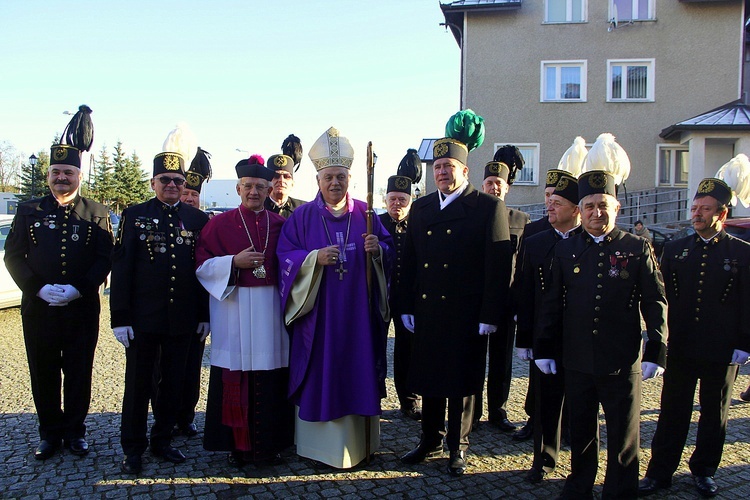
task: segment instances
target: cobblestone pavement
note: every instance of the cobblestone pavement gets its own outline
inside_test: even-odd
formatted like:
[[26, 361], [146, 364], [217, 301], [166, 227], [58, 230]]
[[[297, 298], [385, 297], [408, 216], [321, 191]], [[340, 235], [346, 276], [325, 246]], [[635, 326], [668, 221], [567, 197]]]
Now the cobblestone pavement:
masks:
[[[33, 452], [38, 440], [35, 411], [31, 394], [18, 307], [0, 311], [0, 498], [174, 498], [189, 497], [212, 498], [275, 498], [280, 497], [343, 498], [552, 498], [558, 495], [569, 470], [569, 452], [561, 452], [560, 465], [541, 485], [531, 485], [523, 480], [531, 464], [531, 442], [518, 443], [484, 423], [472, 433], [468, 473], [462, 478], [450, 478], [445, 471], [447, 458], [435, 459], [413, 467], [401, 464], [398, 457], [416, 446], [419, 434], [419, 424], [403, 417], [398, 410], [392, 379], [388, 380], [389, 397], [382, 402], [381, 447], [370, 464], [343, 471], [320, 466], [299, 457], [290, 449], [285, 452], [283, 465], [258, 468], [251, 465], [239, 470], [228, 466], [225, 453], [206, 452], [202, 449], [200, 435], [192, 439], [176, 438], [175, 443], [189, 458], [184, 464], [175, 465], [155, 459], [146, 451], [142, 476], [134, 479], [120, 473], [119, 416], [123, 391], [124, 353], [109, 329], [108, 302], [104, 296], [101, 333], [95, 360], [91, 409], [87, 422], [92, 453], [82, 459], [64, 451], [46, 462], [35, 461]], [[735, 385], [722, 467], [716, 476], [723, 498], [743, 498], [750, 493], [750, 403], [742, 403], [737, 397], [750, 381], [750, 367], [744, 367]], [[661, 380], [645, 382], [642, 412], [642, 436], [641, 475], [645, 469], [650, 453], [650, 441], [656, 424]], [[522, 408], [527, 382], [526, 368], [519, 361], [514, 369], [509, 415], [511, 420], [520, 423], [526, 418]], [[696, 498], [685, 455], [672, 487], [664, 498]], [[203, 391], [196, 423], [202, 429], [208, 376], [207, 356], [204, 360]], [[600, 496], [605, 461], [606, 433], [603, 427], [601, 460], [595, 495]], [[693, 424], [686, 451], [690, 452], [694, 447], [695, 429]]]

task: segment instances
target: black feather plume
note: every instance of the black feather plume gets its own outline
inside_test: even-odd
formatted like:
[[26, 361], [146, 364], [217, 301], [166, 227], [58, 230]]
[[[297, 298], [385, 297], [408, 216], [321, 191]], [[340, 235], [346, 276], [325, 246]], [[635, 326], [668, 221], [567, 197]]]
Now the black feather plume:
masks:
[[195, 155], [188, 170], [196, 172], [202, 176], [205, 181], [207, 181], [211, 178], [212, 172], [211, 166], [209, 161], [211, 157], [210, 153], [198, 147]]
[[73, 117], [64, 130], [62, 136], [63, 143], [74, 147], [82, 151], [89, 151], [93, 141], [94, 132], [93, 123], [90, 116], [93, 111], [86, 105], [80, 105], [78, 111]]
[[417, 150], [410, 148], [399, 164], [397, 171], [397, 175], [407, 177], [411, 179], [413, 184], [417, 183], [421, 180], [422, 174], [422, 163]]
[[295, 171], [298, 169], [303, 157], [303, 150], [300, 139], [291, 133], [283, 142], [281, 147], [282, 153], [292, 158], [294, 162], [295, 167]]
[[518, 170], [522, 169], [525, 163], [525, 161], [520, 149], [513, 145], [504, 145], [497, 150], [494, 155], [493, 160], [497, 162], [502, 162], [508, 165], [510, 171], [508, 179], [509, 184], [512, 184], [515, 179]]

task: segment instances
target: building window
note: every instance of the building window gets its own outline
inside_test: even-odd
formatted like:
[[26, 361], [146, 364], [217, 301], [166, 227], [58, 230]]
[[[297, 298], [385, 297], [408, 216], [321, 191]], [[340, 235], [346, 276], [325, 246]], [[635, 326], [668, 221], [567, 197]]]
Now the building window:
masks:
[[612, 102], [623, 101], [648, 102], [654, 101], [654, 59], [647, 59], [643, 60], [607, 60], [607, 75], [608, 79], [607, 100]]
[[587, 0], [546, 0], [545, 5], [545, 23], [570, 23], [585, 22], [587, 15], [586, 9], [587, 5]]
[[586, 102], [586, 89], [587, 61], [583, 60], [581, 61], [541, 61], [541, 102], [558, 102], [563, 101]]
[[620, 22], [651, 20], [655, 20], [654, 4], [654, 0], [609, 0], [610, 14], [610, 19], [616, 19]]
[[532, 185], [534, 186], [539, 184], [539, 143], [525, 143], [503, 142], [494, 143], [494, 150], [496, 151], [505, 144], [512, 144], [519, 148], [525, 163], [523, 168], [517, 172], [514, 185]]
[[685, 146], [670, 144], [662, 144], [657, 146], [658, 180], [658, 186], [686, 186], [688, 182], [689, 162], [689, 149]]

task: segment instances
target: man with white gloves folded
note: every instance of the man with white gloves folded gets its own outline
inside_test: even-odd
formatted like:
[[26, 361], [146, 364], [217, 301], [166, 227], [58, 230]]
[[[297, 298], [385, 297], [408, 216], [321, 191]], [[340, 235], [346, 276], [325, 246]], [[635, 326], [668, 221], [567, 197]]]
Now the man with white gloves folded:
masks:
[[84, 422], [90, 405], [92, 371], [95, 349], [98, 339], [100, 305], [98, 289], [109, 273], [112, 238], [108, 209], [103, 205], [79, 196], [81, 153], [90, 149], [93, 131], [89, 116], [91, 109], [82, 105], [63, 135], [60, 144], [52, 145], [47, 180], [51, 194], [20, 203], [5, 245], [5, 263], [12, 277], [22, 291], [21, 313], [32, 388], [39, 424], [40, 442], [35, 452], [36, 460], [46, 460], [55, 454], [62, 442], [75, 455], [86, 455], [90, 450], [85, 438], [86, 427]]
[[[533, 350], [536, 364], [543, 373], [556, 373], [560, 346], [565, 373], [565, 397], [568, 404], [571, 442], [571, 473], [567, 478], [560, 498], [590, 498], [598, 467], [599, 403], [603, 407], [607, 425], [607, 443], [608, 461], [602, 496], [606, 498], [636, 498], [638, 486], [639, 422], [642, 379], [653, 377], [664, 370], [666, 350], [666, 301], [663, 282], [650, 242], [616, 228], [615, 221], [620, 205], [616, 198], [615, 176], [602, 170], [592, 170], [581, 174], [578, 184], [583, 232], [557, 243], [552, 261], [549, 289], [543, 299], [535, 334]], [[645, 321], [647, 334], [645, 352], [641, 363], [642, 330], [641, 313]]]

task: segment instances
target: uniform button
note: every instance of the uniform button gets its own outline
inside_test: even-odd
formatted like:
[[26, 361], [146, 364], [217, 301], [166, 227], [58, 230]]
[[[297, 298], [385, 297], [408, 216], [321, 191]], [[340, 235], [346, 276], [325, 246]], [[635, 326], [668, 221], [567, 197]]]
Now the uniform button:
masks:
[[66, 238], [62, 238], [61, 242], [66, 243], [67, 241], [67, 239]]
[[426, 299], [427, 297], [426, 293], [425, 295], [424, 293], [422, 296], [422, 299]]
[[449, 228], [446, 232], [446, 234], [450, 235], [452, 232]]
[[62, 275], [66, 275], [66, 271], [64, 269], [61, 273]]
[[432, 235], [432, 231], [430, 230], [428, 230], [427, 233], [428, 236], [431, 236]]
[[708, 256], [708, 254], [703, 254], [702, 256], [703, 258], [707, 258]]
[[699, 313], [700, 312], [700, 308], [696, 307], [695, 310], [696, 313]]
[[599, 318], [594, 318], [594, 323], [598, 323], [599, 322]]
[[707, 264], [704, 262], [702, 262], [701, 265], [701, 267], [706, 267]]
[[603, 274], [599, 273], [597, 274], [597, 278], [602, 278], [603, 276]]
[[697, 292], [698, 294], [702, 294], [702, 290], [700, 289], [698, 289]]
[[174, 299], [169, 299], [170, 304], [171, 303], [174, 303]]
[[170, 288], [169, 290], [170, 292], [174, 292], [174, 288]]
[[604, 263], [600, 262], [598, 263], [598, 267], [603, 267], [604, 265]]
[[597, 300], [601, 300], [601, 295], [596, 295], [595, 298]]
[[701, 320], [697, 317], [694, 318], [695, 322], [699, 322]]
[[442, 301], [443, 300], [446, 300], [446, 297], [445, 296], [441, 296]]
[[175, 254], [171, 254], [171, 258], [174, 259], [176, 258]]
[[62, 250], [66, 250], [66, 246], [62, 246], [61, 248]]
[[173, 276], [169, 279], [174, 282], [176, 279], [177, 278]]
[[599, 255], [601, 257], [602, 257], [606, 254], [604, 252], [600, 252]]
[[599, 333], [597, 329], [594, 329], [592, 333], [595, 335], [597, 335]]
[[443, 267], [447, 269], [448, 268], [448, 264], [444, 264], [444, 266]]
[[696, 299], [696, 300], [699, 304], [702, 300], [700, 297]]
[[62, 262], [61, 264], [62, 266], [66, 266], [68, 264], [66, 262]]
[[63, 229], [62, 234], [67, 234], [67, 230], [64, 230]]
[[61, 255], [61, 258], [64, 258], [65, 256], [65, 255], [63, 252]]
[[424, 265], [424, 268], [428, 268], [429, 266], [428, 262], [427, 264], [426, 262]]
[[597, 306], [593, 309], [597, 312], [601, 311], [600, 310], [600, 307], [598, 306]]
[[173, 228], [174, 226], [173, 222], [172, 224], [171, 222], [169, 225], [170, 228]]
[[699, 274], [700, 276], [704, 276], [705, 275], [705, 271], [701, 271]]
[[600, 283], [598, 284], [597, 285], [597, 289], [602, 289], [603, 287], [604, 286]]
[[699, 285], [703, 285], [703, 280], [699, 280]]
[[396, 269], [400, 269], [401, 267], [401, 266], [399, 263], [396, 267], [398, 268]]
[[175, 270], [176, 268], [176, 266], [174, 265], [172, 265], [172, 269]]
[[63, 222], [62, 227], [67, 227], [67, 223], [64, 223]]
[[174, 243], [170, 244], [170, 248], [174, 248], [176, 246], [173, 244]]

